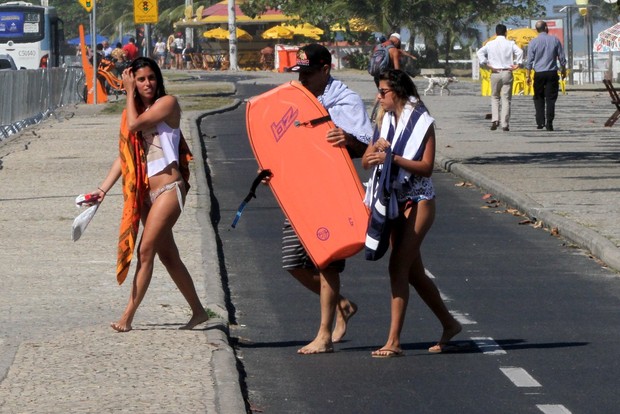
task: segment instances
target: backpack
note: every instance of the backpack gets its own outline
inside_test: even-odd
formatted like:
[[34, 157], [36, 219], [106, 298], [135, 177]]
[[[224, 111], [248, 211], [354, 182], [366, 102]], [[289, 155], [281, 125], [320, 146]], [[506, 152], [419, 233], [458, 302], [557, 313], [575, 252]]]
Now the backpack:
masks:
[[379, 44], [373, 51], [370, 57], [368, 68], [368, 73], [374, 77], [378, 77], [380, 73], [388, 68], [390, 64], [390, 60], [389, 49], [395, 47], [392, 45], [387, 45]]

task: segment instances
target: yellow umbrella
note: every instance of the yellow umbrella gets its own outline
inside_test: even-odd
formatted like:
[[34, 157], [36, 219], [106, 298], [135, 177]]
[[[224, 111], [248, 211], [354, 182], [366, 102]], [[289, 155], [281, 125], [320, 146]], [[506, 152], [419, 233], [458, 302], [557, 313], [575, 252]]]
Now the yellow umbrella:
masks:
[[[207, 38], [211, 38], [219, 40], [229, 40], [229, 30], [218, 27], [217, 28], [206, 31], [203, 33], [203, 37]], [[237, 27], [236, 31], [237, 39], [242, 40], [253, 40], [252, 36], [246, 31]]]
[[242, 29], [238, 28], [237, 27], [236, 32], [237, 39], [242, 40], [253, 40], [253, 37], [246, 31]]
[[293, 30], [289, 28], [279, 25], [269, 28], [260, 36], [264, 39], [292, 39], [294, 34]]
[[293, 26], [289, 25], [283, 25], [281, 26], [289, 29], [293, 31], [294, 35], [299, 35], [316, 40], [319, 40], [324, 31], [321, 29], [308, 23], [303, 23], [305, 24]]
[[[514, 41], [520, 48], [527, 46], [531, 40], [537, 37], [538, 33], [535, 29], [529, 28], [520, 28], [516, 29], [512, 29], [507, 31], [506, 39]], [[496, 38], [496, 36], [492, 36], [484, 42], [484, 44]]]
[[229, 34], [228, 30], [223, 29], [219, 27], [203, 32], [203, 37], [207, 38], [211, 38], [219, 40], [227, 40], [229, 36]]

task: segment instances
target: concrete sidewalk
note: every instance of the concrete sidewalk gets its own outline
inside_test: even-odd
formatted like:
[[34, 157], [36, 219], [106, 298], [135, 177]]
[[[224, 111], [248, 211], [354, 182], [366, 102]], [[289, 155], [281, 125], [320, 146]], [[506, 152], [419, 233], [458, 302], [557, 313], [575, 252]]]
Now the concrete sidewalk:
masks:
[[74, 203], [76, 195], [96, 189], [118, 153], [119, 115], [103, 115], [103, 106], [80, 105], [59, 110], [55, 117], [26, 130], [0, 145], [0, 212], [2, 287], [0, 291], [0, 413], [88, 413], [111, 412], [158, 413], [246, 413], [234, 353], [227, 339], [227, 314], [221, 282], [215, 237], [209, 218], [209, 191], [204, 171], [197, 125], [198, 113], [183, 113], [182, 126], [195, 157], [186, 208], [175, 228], [175, 238], [204, 304], [220, 316], [192, 331], [178, 331], [179, 327], [190, 318], [189, 308], [161, 265], [157, 262], [150, 288], [136, 315], [133, 332], [125, 334], [115, 333], [108, 325], [122, 314], [129, 295], [131, 277], [119, 288], [115, 280], [116, 243], [122, 203], [120, 182], [111, 190], [82, 238], [76, 242], [71, 242], [71, 223], [79, 212]]
[[[214, 232], [209, 221], [209, 195], [197, 125], [201, 113], [184, 113], [182, 127], [195, 154], [191, 187], [185, 211], [175, 228], [176, 240], [204, 303], [220, 316], [197, 331], [177, 331], [189, 318], [188, 307], [161, 266], [157, 265], [151, 287], [137, 314], [132, 333], [118, 334], [107, 326], [121, 314], [128, 296], [129, 281], [119, 288], [115, 280], [116, 239], [122, 201], [120, 185], [114, 187], [80, 241], [70, 241], [70, 225], [78, 212], [73, 203], [75, 195], [92, 190], [101, 182], [117, 152], [119, 115], [103, 115], [100, 107], [81, 105], [57, 111], [56, 116], [0, 144], [0, 230], [4, 237], [0, 257], [3, 266], [0, 296], [0, 379], [0, 413], [135, 412], [174, 412], [245, 413], [233, 349], [228, 345], [225, 304]], [[602, 124], [614, 110], [605, 91], [570, 90], [558, 100], [554, 133], [535, 129], [532, 97], [514, 97], [510, 132], [489, 131], [490, 98], [479, 96], [479, 85], [465, 80], [454, 85], [451, 96], [422, 97], [437, 121], [437, 166], [451, 171], [509, 205], [589, 251], [615, 269], [620, 269], [620, 216], [615, 201], [620, 190], [618, 126], [606, 129]], [[289, 74], [257, 72], [234, 74], [196, 71], [190, 74], [219, 81], [231, 76], [239, 77], [238, 83], [278, 84], [296, 78]], [[374, 82], [362, 71], [333, 72], [372, 105], [375, 95]], [[415, 79], [421, 92], [425, 87], [424, 79]]]

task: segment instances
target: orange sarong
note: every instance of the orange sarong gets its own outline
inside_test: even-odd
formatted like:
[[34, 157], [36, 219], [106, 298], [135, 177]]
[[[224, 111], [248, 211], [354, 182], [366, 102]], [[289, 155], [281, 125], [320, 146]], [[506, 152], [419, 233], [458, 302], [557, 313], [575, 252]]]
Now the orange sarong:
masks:
[[[123, 283], [128, 273], [136, 242], [141, 216], [141, 208], [148, 193], [149, 186], [146, 171], [146, 155], [141, 144], [141, 139], [138, 134], [128, 130], [126, 118], [126, 109], [122, 115], [119, 142], [119, 148], [121, 163], [122, 182], [124, 202], [123, 211], [120, 224], [117, 260], [117, 281], [119, 285]], [[179, 169], [185, 183], [185, 188], [189, 191], [189, 163], [192, 159], [192, 155], [186, 142], [181, 132], [179, 150]]]

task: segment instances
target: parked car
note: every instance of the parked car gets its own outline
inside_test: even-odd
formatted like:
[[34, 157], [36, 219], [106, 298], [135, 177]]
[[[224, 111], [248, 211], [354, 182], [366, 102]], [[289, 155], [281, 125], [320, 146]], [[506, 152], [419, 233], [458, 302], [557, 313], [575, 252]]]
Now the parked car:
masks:
[[17, 70], [16, 64], [11, 56], [7, 54], [0, 54], [0, 70]]

